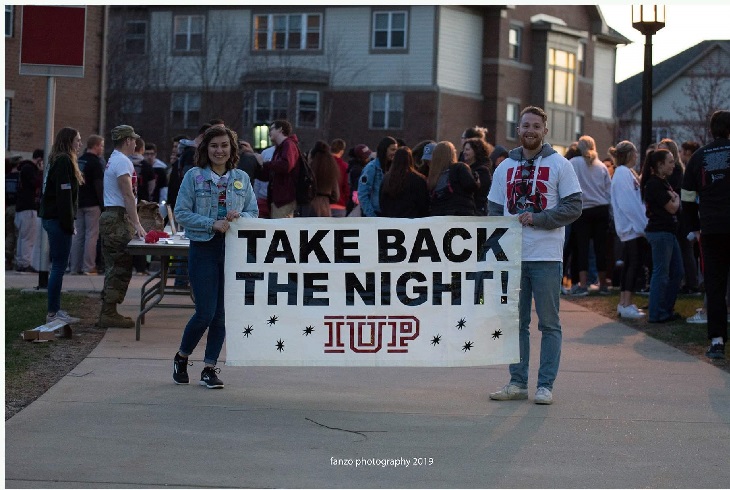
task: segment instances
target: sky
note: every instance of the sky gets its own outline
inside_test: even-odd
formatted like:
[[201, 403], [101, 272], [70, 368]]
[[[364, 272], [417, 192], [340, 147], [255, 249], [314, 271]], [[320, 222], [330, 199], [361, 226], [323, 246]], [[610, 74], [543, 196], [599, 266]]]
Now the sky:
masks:
[[[713, 40], [730, 39], [730, 4], [709, 2], [698, 3], [670, 2], [666, 4], [666, 26], [653, 37], [652, 61], [654, 65], [681, 52], [690, 47], [704, 40]], [[633, 41], [630, 45], [617, 47], [616, 82], [619, 82], [643, 70], [645, 36], [631, 26], [631, 4], [614, 2], [598, 4], [608, 25]]]

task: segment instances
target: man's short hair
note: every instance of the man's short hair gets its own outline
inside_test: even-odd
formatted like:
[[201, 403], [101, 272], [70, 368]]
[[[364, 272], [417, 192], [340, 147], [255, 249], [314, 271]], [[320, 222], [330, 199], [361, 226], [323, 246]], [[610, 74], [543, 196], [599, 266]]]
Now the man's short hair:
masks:
[[219, 118], [213, 118], [215, 119], [211, 119], [208, 123], [209, 124], [212, 126], [218, 125], [222, 125], [225, 126], [224, 120]]
[[730, 135], [730, 111], [724, 110], [718, 110], [712, 114], [710, 121], [710, 127], [711, 133], [714, 138], [728, 138]]
[[692, 153], [696, 152], [700, 147], [699, 143], [695, 141], [687, 141], [681, 144], [682, 151], [683, 150], [688, 151]]
[[32, 159], [34, 160], [38, 158], [44, 158], [44, 150], [42, 149], [35, 149], [32, 155]]
[[466, 129], [463, 134], [463, 138], [467, 139], [474, 138], [485, 139], [489, 129], [477, 126], [475, 126]]
[[331, 143], [330, 147], [332, 153], [339, 153], [340, 151], [344, 151], [346, 147], [346, 142], [342, 139], [334, 139]]
[[153, 143], [146, 143], [145, 146], [145, 151], [151, 150], [156, 152], [157, 150], [157, 148], [155, 144]]
[[547, 115], [543, 109], [539, 107], [535, 106], [528, 106], [523, 109], [520, 113], [520, 121], [524, 115], [528, 113], [536, 115], [542, 118], [544, 124], [547, 124]]
[[135, 152], [139, 153], [139, 152], [144, 150], [145, 144], [144, 140], [140, 137], [139, 137], [135, 139]]
[[270, 128], [280, 129], [285, 136], [290, 136], [292, 132], [292, 127], [290, 123], [286, 120], [276, 120], [271, 123]]
[[173, 142], [178, 142], [183, 139], [190, 139], [185, 135], [180, 134], [175, 136], [172, 139]]
[[202, 135], [213, 125], [205, 123], [207, 124], [203, 124], [199, 129], [197, 134], [200, 135]]
[[87, 149], [88, 149], [94, 148], [99, 145], [104, 141], [103, 137], [97, 134], [91, 134], [87, 139], [87, 143], [86, 145]]

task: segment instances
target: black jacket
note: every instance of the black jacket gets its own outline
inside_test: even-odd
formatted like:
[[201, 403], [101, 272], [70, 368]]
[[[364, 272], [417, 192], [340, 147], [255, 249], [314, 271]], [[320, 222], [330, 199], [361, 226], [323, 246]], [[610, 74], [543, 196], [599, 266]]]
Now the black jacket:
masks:
[[78, 195], [79, 183], [75, 176], [72, 162], [66, 154], [55, 157], [49, 168], [46, 180], [45, 189], [40, 201], [39, 217], [46, 219], [58, 219], [62, 230], [69, 235], [73, 235], [74, 227], [74, 222], [78, 207]]

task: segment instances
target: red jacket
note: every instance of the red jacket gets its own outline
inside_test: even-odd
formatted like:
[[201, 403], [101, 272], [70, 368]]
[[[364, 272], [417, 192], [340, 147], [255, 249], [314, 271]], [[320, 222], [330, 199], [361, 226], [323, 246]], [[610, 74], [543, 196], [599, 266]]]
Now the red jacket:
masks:
[[263, 181], [270, 181], [269, 192], [269, 200], [279, 208], [296, 200], [296, 185], [299, 169], [297, 165], [299, 156], [298, 143], [298, 139], [296, 135], [292, 134], [276, 147], [271, 161], [264, 164], [261, 170], [256, 177]]

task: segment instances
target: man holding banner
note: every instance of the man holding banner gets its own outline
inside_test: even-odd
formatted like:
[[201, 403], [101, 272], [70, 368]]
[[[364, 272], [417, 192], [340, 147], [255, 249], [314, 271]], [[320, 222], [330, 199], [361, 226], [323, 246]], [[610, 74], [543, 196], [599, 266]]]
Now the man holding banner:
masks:
[[527, 399], [527, 389], [530, 351], [529, 330], [532, 300], [534, 296], [539, 329], [542, 333], [540, 359], [535, 404], [551, 404], [553, 385], [559, 367], [562, 339], [559, 311], [559, 302], [564, 234], [564, 226], [573, 222], [581, 215], [582, 205], [580, 185], [571, 164], [543, 141], [548, 132], [546, 113], [540, 107], [529, 106], [521, 112], [518, 132], [522, 146], [509, 151], [509, 157], [494, 171], [493, 182], [488, 196], [489, 216], [516, 216], [523, 227], [521, 279], [519, 301], [519, 341], [520, 361], [509, 366], [510, 382], [499, 390], [489, 395], [492, 400], [514, 400]]

